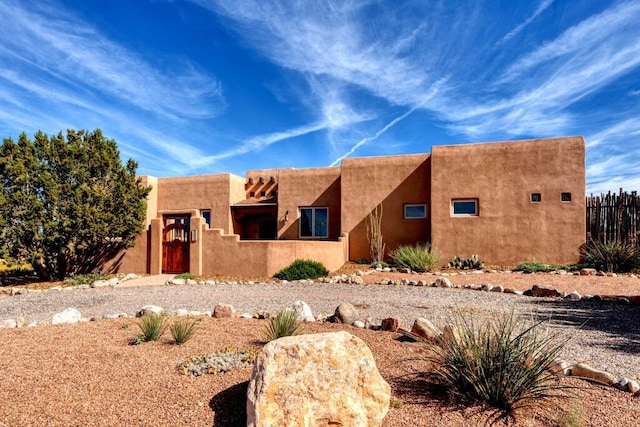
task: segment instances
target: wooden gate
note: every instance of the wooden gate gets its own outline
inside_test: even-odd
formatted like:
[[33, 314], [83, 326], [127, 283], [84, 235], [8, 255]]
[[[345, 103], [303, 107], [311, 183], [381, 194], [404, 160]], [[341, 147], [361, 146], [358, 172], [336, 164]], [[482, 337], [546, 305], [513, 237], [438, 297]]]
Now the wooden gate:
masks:
[[163, 273], [176, 274], [188, 272], [190, 267], [189, 262], [189, 227], [188, 220], [172, 218], [170, 219], [165, 219], [165, 227], [163, 233], [163, 240], [162, 244], [163, 248], [163, 264], [162, 269]]

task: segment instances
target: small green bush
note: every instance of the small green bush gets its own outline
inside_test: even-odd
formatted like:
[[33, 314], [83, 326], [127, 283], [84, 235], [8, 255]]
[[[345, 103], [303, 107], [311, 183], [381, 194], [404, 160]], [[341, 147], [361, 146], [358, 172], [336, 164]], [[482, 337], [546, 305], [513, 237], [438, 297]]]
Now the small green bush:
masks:
[[525, 273], [529, 273], [548, 272], [560, 270], [570, 271], [574, 271], [578, 269], [578, 266], [575, 264], [567, 264], [563, 265], [547, 264], [535, 261], [528, 261], [520, 264], [513, 269], [515, 271], [521, 271]]
[[85, 285], [89, 285], [98, 280], [108, 280], [110, 277], [99, 272], [94, 272], [94, 273], [82, 275], [77, 275], [67, 278], [62, 282], [66, 285], [72, 286]]
[[195, 332], [196, 328], [196, 320], [190, 322], [185, 319], [181, 318], [174, 322], [169, 328], [171, 334], [174, 340], [175, 344], [180, 345], [186, 342], [191, 339]]
[[154, 341], [156, 341], [162, 336], [166, 329], [166, 318], [163, 316], [155, 314], [146, 314], [139, 319], [138, 326], [141, 331], [141, 334], [137, 335], [134, 340], [135, 343]]
[[401, 246], [391, 252], [390, 257], [391, 257], [396, 268], [407, 268], [417, 272], [424, 272], [434, 270], [439, 264], [439, 260], [432, 250], [429, 244], [425, 242], [425, 244], [412, 245], [408, 246]]
[[636, 246], [630, 242], [612, 241], [614, 242], [604, 242], [592, 240], [580, 247], [581, 263], [585, 266], [608, 272], [630, 272], [640, 269], [640, 247]]
[[269, 319], [265, 329], [265, 333], [267, 341], [271, 341], [282, 337], [298, 335], [303, 332], [303, 328], [301, 324], [297, 319], [297, 313], [293, 310], [286, 309], [277, 313], [277, 315]]
[[358, 264], [370, 264], [370, 260], [367, 258], [361, 257], [363, 258], [359, 258], [354, 261]]
[[326, 276], [330, 273], [323, 264], [319, 262], [310, 260], [302, 260], [298, 259], [288, 266], [277, 272], [274, 276], [277, 279], [290, 281], [304, 279], [314, 279]]
[[196, 276], [190, 273], [186, 272], [187, 273], [182, 273], [175, 276], [174, 277], [174, 278], [181, 279], [189, 280], [193, 280], [197, 277]]
[[523, 407], [539, 405], [547, 398], [566, 397], [563, 391], [571, 387], [560, 383], [551, 371], [564, 345], [556, 343], [555, 336], [540, 333], [540, 321], [524, 323], [512, 313], [488, 321], [478, 326], [458, 314], [454, 318], [454, 329], [456, 333], [446, 335], [436, 344], [429, 344], [433, 354], [427, 358], [433, 363], [435, 376], [454, 393], [493, 406], [503, 415], [512, 415], [515, 410]]
[[454, 257], [448, 262], [448, 267], [460, 270], [478, 270], [483, 268], [484, 264], [478, 257], [479, 256], [475, 254], [468, 258]]

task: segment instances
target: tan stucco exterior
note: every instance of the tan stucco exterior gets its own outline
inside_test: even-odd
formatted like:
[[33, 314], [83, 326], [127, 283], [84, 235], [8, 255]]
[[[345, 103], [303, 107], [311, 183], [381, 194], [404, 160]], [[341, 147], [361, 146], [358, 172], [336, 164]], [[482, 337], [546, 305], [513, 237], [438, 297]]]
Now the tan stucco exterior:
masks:
[[[585, 168], [584, 141], [581, 137], [434, 147], [432, 148], [431, 203], [432, 244], [442, 259], [447, 260], [454, 256], [467, 257], [475, 253], [488, 264], [509, 266], [530, 260], [559, 263], [575, 262], [578, 258], [578, 249], [585, 239]], [[479, 216], [454, 217], [451, 212], [451, 199], [471, 199], [478, 198]], [[571, 202], [561, 202], [561, 192], [571, 193]], [[531, 202], [531, 193], [541, 193], [541, 202]]]
[[[340, 167], [301, 169], [273, 169], [248, 171], [245, 178], [230, 174], [166, 178], [142, 177], [142, 182], [153, 186], [147, 209], [147, 230], [139, 237], [137, 245], [118, 260], [119, 270], [158, 274], [164, 269], [163, 238], [166, 225], [177, 220], [187, 223], [189, 233], [175, 236], [183, 240], [190, 272], [196, 274], [271, 275], [297, 258], [306, 258], [323, 262], [330, 269], [338, 269], [345, 261], [370, 257], [366, 227], [368, 214], [378, 206], [383, 208], [382, 231], [388, 252], [401, 245], [430, 241], [445, 265], [451, 257], [477, 255], [488, 264], [510, 266], [526, 260], [561, 263], [577, 261], [577, 250], [585, 239], [585, 144], [581, 137], [432, 147], [432, 153], [392, 156], [344, 159]], [[320, 208], [327, 211], [326, 236], [301, 237], [301, 208]], [[477, 200], [478, 215], [456, 216], [451, 213], [452, 200]], [[425, 218], [405, 219], [405, 205], [416, 205], [425, 212]], [[531, 202], [531, 193], [540, 194], [540, 202]], [[571, 201], [561, 201], [561, 193], [571, 194]], [[202, 216], [209, 211], [210, 227]]]

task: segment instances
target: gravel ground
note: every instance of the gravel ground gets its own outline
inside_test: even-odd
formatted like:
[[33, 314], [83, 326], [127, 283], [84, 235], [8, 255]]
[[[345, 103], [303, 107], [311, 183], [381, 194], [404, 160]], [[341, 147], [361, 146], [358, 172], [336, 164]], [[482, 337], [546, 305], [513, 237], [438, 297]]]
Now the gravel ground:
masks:
[[[0, 427], [27, 426], [245, 426], [246, 385], [251, 377], [251, 368], [236, 369], [224, 374], [195, 377], [182, 375], [176, 365], [183, 358], [215, 352], [230, 347], [259, 349], [264, 338], [265, 321], [249, 319], [217, 319], [200, 316], [195, 337], [182, 346], [171, 345], [171, 337], [165, 336], [158, 342], [128, 345], [137, 331], [135, 320], [122, 318], [69, 325], [43, 325], [32, 328], [0, 329], [0, 383], [3, 397], [0, 401]], [[632, 378], [640, 378], [640, 307], [608, 303], [573, 302], [457, 289], [442, 289], [425, 287], [304, 283], [262, 283], [250, 285], [233, 284], [123, 287], [44, 292], [0, 298], [0, 321], [21, 316], [30, 321], [48, 322], [55, 313], [75, 306], [87, 318], [122, 312], [132, 314], [148, 303], [159, 305], [171, 312], [181, 308], [208, 312], [218, 303], [230, 303], [241, 313], [265, 310], [274, 313], [300, 298], [308, 303], [316, 315], [330, 315], [342, 301], [357, 305], [362, 319], [369, 317], [375, 323], [386, 317], [399, 317], [407, 329], [416, 317], [426, 317], [442, 328], [456, 311], [480, 319], [511, 311], [548, 319], [547, 327], [569, 341], [564, 356], [571, 361], [588, 361], [592, 366]], [[381, 374], [391, 386], [394, 403], [383, 423], [384, 427], [488, 425], [492, 412], [478, 405], [453, 403], [439, 389], [417, 373], [429, 370], [429, 366], [405, 360], [423, 352], [421, 345], [398, 340], [399, 334], [359, 329], [343, 325], [314, 322], [304, 326], [307, 333], [347, 330], [363, 339], [371, 349]], [[561, 379], [567, 385], [578, 386], [571, 398], [518, 412], [515, 426], [607, 426], [630, 425], [640, 412], [640, 397], [573, 379]], [[606, 285], [615, 292], [634, 294], [639, 282], [617, 279], [616, 285], [602, 281], [592, 284], [566, 278], [561, 283], [576, 289]], [[530, 276], [514, 280], [514, 288], [523, 288], [542, 281]], [[503, 283], [507, 277], [484, 276], [477, 283]], [[454, 283], [473, 279], [453, 276]]]
[[460, 289], [447, 289], [423, 287], [310, 283], [279, 283], [195, 285], [171, 285], [121, 288], [78, 289], [70, 291], [54, 291], [0, 298], [0, 320], [23, 316], [28, 323], [50, 321], [54, 314], [70, 307], [76, 308], [87, 318], [123, 312], [132, 315], [143, 306], [149, 304], [159, 305], [170, 312], [180, 309], [212, 311], [217, 303], [227, 303], [233, 305], [239, 313], [252, 313], [265, 310], [274, 313], [300, 298], [308, 303], [316, 316], [330, 316], [341, 302], [350, 302], [357, 307], [362, 320], [369, 318], [375, 324], [388, 317], [398, 317], [405, 328], [410, 328], [415, 317], [425, 317], [441, 328], [448, 323], [456, 311], [481, 319], [512, 310], [516, 313], [548, 320], [545, 325], [562, 340], [568, 340], [563, 356], [570, 361], [583, 361], [619, 376], [640, 380], [640, 314], [640, 307], [603, 302], [573, 302], [543, 298], [533, 298], [507, 294], [490, 293]]

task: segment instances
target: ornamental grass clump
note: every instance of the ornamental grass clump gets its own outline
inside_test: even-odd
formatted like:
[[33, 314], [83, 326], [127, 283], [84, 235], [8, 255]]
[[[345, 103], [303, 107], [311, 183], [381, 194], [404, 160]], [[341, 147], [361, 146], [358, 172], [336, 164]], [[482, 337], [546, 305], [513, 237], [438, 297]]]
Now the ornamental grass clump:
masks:
[[436, 268], [439, 264], [439, 260], [432, 250], [429, 243], [415, 245], [401, 246], [391, 252], [390, 257], [391, 257], [396, 268], [407, 268], [413, 271], [420, 272], [430, 271]]
[[314, 279], [326, 276], [330, 273], [322, 263], [316, 261], [299, 259], [296, 260], [288, 266], [277, 272], [274, 276], [276, 279], [289, 281], [305, 279]]
[[138, 326], [142, 334], [138, 334], [134, 340], [135, 344], [143, 342], [156, 341], [162, 336], [165, 331], [167, 326], [165, 317], [157, 314], [146, 314], [139, 319]]
[[303, 333], [304, 328], [298, 320], [298, 315], [296, 311], [288, 309], [286, 309], [279, 312], [273, 317], [269, 319], [265, 329], [265, 333], [267, 341], [271, 341], [282, 337], [299, 335]]
[[631, 242], [614, 241], [608, 242], [603, 242], [596, 240], [591, 240], [580, 248], [581, 264], [587, 267], [591, 267], [601, 271], [612, 272], [630, 272], [640, 269], [640, 247]]
[[473, 401], [483, 402], [497, 408], [496, 417], [512, 416], [517, 409], [541, 405], [545, 399], [567, 397], [565, 391], [569, 386], [561, 384], [552, 371], [565, 343], [557, 343], [554, 335], [543, 333], [540, 327], [542, 321], [523, 322], [510, 313], [478, 325], [458, 314], [454, 319], [454, 333], [446, 334], [435, 344], [430, 345], [431, 355], [427, 359], [433, 363], [434, 369], [433, 374], [454, 394], [465, 397]]
[[176, 345], [180, 345], [186, 342], [191, 339], [194, 334], [196, 330], [196, 320], [190, 322], [185, 319], [181, 318], [174, 322], [169, 328], [171, 334]]

